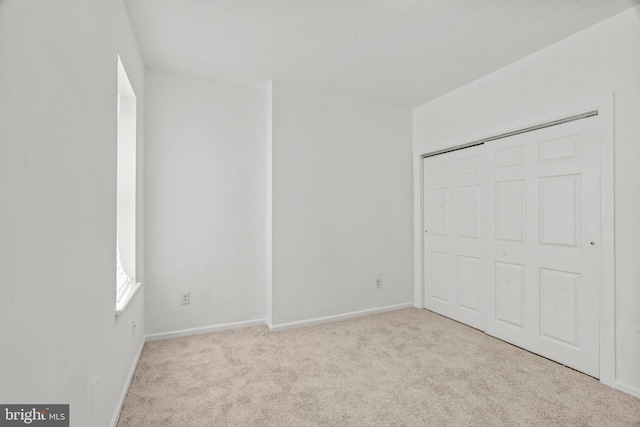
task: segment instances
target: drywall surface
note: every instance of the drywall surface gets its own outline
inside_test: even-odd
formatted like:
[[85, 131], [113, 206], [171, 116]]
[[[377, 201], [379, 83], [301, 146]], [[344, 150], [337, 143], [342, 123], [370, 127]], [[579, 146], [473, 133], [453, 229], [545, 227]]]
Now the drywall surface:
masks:
[[[479, 135], [488, 130], [508, 127], [512, 123], [522, 122], [584, 99], [613, 92], [615, 97], [615, 277], [615, 380], [629, 391], [640, 396], [640, 311], [637, 306], [640, 299], [640, 245], [640, 202], [637, 185], [640, 180], [640, 119], [640, 7], [635, 7], [528, 57], [414, 110], [414, 189], [420, 189], [419, 158], [421, 154], [450, 143], [463, 143], [473, 135]], [[415, 260], [420, 261], [420, 190], [414, 192]], [[420, 305], [421, 295], [420, 271], [415, 267], [415, 305]]]
[[[117, 55], [121, 56], [139, 100], [139, 120], [143, 109], [145, 71], [124, 3], [119, 0], [105, 0], [86, 2], [43, 2], [35, 0], [0, 1], [0, 191], [0, 287], [0, 403], [69, 403], [71, 425], [105, 427], [112, 422], [144, 336], [143, 285], [122, 316], [115, 318], [116, 167]], [[139, 199], [137, 233], [137, 279], [144, 282], [142, 205]], [[142, 169], [143, 125], [138, 121], [138, 173]], [[139, 174], [138, 195], [143, 190]], [[131, 321], [137, 321], [135, 332]]]
[[[147, 292], [146, 297], [147, 332], [153, 334], [265, 318], [265, 258], [266, 136], [265, 90], [185, 77], [161, 71], [147, 70], [145, 178]], [[190, 305], [181, 305], [180, 295], [190, 292]]]
[[[272, 321], [274, 325], [351, 312], [407, 302], [412, 300], [411, 207], [411, 110], [334, 96], [274, 83], [272, 89], [272, 257]], [[376, 289], [374, 285], [374, 276], [382, 277], [382, 288]]]

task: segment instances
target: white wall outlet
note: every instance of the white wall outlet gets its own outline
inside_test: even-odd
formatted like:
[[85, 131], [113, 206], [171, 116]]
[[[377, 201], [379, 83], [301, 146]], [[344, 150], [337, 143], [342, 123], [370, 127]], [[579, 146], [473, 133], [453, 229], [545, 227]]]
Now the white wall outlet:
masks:
[[188, 292], [181, 294], [181, 304], [184, 305], [190, 304], [190, 293]]
[[380, 289], [382, 286], [382, 280], [381, 276], [375, 276], [374, 279], [374, 284], [376, 289]]

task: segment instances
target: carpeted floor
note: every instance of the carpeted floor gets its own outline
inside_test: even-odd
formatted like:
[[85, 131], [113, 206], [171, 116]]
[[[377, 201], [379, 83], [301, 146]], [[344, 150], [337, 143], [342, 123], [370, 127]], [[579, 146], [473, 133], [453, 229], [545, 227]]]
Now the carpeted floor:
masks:
[[481, 332], [427, 311], [412, 308], [281, 332], [269, 332], [266, 327], [255, 327], [146, 343], [119, 421], [118, 427], [205, 426], [356, 426], [497, 425], [640, 426], [640, 400], [601, 384], [595, 379], [488, 336]]

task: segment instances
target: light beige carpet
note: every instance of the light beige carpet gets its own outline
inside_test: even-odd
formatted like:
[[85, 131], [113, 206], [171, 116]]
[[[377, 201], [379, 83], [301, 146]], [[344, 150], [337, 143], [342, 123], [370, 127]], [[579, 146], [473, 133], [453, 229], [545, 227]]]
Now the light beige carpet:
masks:
[[266, 327], [256, 327], [146, 343], [117, 426], [357, 426], [496, 425], [640, 426], [640, 400], [602, 385], [595, 379], [488, 336], [481, 332], [430, 312], [411, 308], [333, 323], [281, 332], [269, 332]]

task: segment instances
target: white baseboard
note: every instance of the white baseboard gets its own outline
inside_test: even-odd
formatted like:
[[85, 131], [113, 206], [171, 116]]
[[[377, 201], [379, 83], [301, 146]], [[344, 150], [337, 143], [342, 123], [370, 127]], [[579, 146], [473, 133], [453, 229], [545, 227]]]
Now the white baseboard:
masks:
[[254, 320], [226, 323], [201, 327], [166, 332], [146, 335], [145, 341], [153, 341], [201, 334], [232, 329], [255, 326], [262, 326], [267, 325], [266, 319], [254, 319]]
[[273, 325], [266, 319], [257, 319], [245, 321], [226, 323], [194, 328], [173, 331], [146, 335], [145, 341], [153, 341], [208, 333], [213, 332], [246, 327], [259, 326], [266, 326], [272, 331], [277, 331], [306, 326], [342, 320], [378, 313], [406, 308], [414, 307], [413, 301], [407, 303], [397, 304], [347, 313], [329, 316]]
[[110, 425], [112, 427], [116, 427], [129, 389], [136, 369], [139, 361], [142, 354], [143, 348], [146, 341], [147, 340], [143, 339], [138, 350], [128, 374], [127, 378], [121, 392], [116, 409], [112, 418]]
[[389, 311], [414, 307], [414, 303], [411, 302], [404, 303], [357, 311], [336, 315], [322, 317], [299, 321], [270, 325], [269, 329], [272, 331], [279, 331], [306, 326], [308, 326], [337, 321], [373, 314]]
[[636, 397], [640, 399], [640, 389], [637, 388], [623, 383], [617, 380], [616, 380], [612, 386], [614, 388]]

